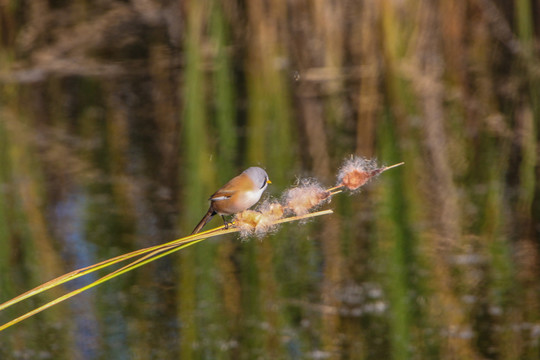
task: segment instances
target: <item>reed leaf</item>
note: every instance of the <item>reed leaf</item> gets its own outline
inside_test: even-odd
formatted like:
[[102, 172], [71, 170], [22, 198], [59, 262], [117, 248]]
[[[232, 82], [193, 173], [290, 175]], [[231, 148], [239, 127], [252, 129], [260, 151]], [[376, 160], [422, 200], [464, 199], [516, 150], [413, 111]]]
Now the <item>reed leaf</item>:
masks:
[[[168, 243], [139, 250], [128, 254], [122, 255], [88, 267], [66, 274], [37, 287], [34, 289], [0, 305], [0, 310], [2, 310], [32, 296], [79, 277], [96, 271], [119, 262], [127, 260], [136, 256], [146, 254], [145, 256], [117, 270], [112, 272], [89, 284], [59, 297], [0, 326], [0, 332], [38, 313], [64, 301], [74, 296], [121, 275], [158, 259], [207, 239], [214, 237], [231, 233], [239, 232], [239, 228], [234, 228], [226, 229], [222, 226], [210, 230], [178, 239]], [[300, 216], [296, 216], [280, 219], [274, 222], [276, 225], [288, 222], [301, 220], [318, 216], [332, 214], [333, 210], [324, 210]]]

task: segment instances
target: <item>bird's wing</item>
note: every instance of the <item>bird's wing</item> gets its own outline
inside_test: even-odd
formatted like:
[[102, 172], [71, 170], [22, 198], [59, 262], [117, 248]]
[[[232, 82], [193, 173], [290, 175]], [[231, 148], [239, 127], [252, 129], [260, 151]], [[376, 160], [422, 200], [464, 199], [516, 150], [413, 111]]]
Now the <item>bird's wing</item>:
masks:
[[228, 182], [221, 188], [215, 193], [211, 196], [209, 200], [214, 201], [216, 201], [228, 199], [234, 195], [237, 191], [237, 190], [242, 188], [241, 184], [242, 178], [241, 180], [240, 176], [236, 176]]
[[233, 196], [236, 191], [220, 189], [209, 198], [210, 201], [215, 201], [224, 200], [228, 199]]

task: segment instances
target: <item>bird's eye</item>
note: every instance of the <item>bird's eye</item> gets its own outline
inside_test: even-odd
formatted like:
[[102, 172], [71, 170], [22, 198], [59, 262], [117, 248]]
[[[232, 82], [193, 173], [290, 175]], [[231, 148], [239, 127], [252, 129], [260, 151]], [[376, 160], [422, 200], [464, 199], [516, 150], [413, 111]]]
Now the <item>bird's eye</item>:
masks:
[[265, 178], [260, 188], [260, 189], [264, 188], [267, 184], [268, 180], [268, 177], [265, 177]]

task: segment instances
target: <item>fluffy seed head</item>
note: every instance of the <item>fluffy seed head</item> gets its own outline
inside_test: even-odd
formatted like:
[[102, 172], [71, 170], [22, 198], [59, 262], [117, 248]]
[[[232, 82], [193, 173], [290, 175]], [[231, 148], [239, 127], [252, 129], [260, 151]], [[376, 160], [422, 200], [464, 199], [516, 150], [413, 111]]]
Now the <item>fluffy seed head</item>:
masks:
[[250, 210], [246, 210], [240, 213], [235, 216], [235, 224], [240, 230], [241, 236], [247, 236], [254, 233], [257, 235], [263, 235], [274, 228], [274, 222], [283, 217], [284, 211], [283, 206], [276, 202], [265, 202], [259, 207], [258, 211]]
[[285, 203], [287, 208], [291, 210], [295, 214], [301, 216], [307, 214], [309, 210], [321, 204], [330, 198], [330, 193], [324, 189], [321, 185], [315, 182], [307, 182], [298, 186], [288, 190], [285, 194]]
[[280, 203], [274, 202], [266, 202], [261, 205], [260, 211], [266, 216], [272, 219], [273, 220], [277, 220], [283, 217], [284, 213], [284, 209], [283, 207]]
[[234, 224], [239, 228], [241, 235], [245, 236], [254, 231], [259, 225], [263, 217], [262, 213], [252, 210], [246, 210], [242, 212], [237, 214], [236, 213], [234, 220]]

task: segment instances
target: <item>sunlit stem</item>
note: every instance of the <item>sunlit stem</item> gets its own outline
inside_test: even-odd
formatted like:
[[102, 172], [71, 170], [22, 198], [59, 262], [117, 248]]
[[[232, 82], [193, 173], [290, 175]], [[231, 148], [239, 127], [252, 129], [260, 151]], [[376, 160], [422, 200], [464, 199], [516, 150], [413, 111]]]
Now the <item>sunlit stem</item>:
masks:
[[400, 163], [395, 164], [384, 168], [382, 171], [385, 171], [390, 169], [393, 168], [403, 165], [404, 165], [404, 162], [400, 162]]
[[[326, 191], [331, 193], [335, 190], [342, 188], [344, 186], [343, 184], [339, 184], [339, 185], [333, 187], [326, 190]], [[337, 191], [336, 193], [338, 193]]]

